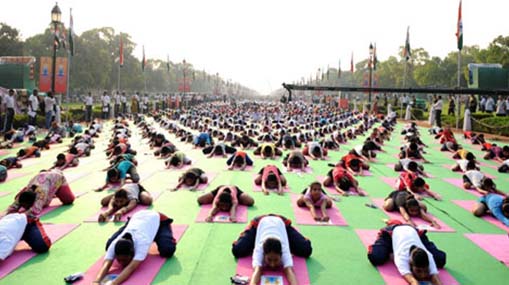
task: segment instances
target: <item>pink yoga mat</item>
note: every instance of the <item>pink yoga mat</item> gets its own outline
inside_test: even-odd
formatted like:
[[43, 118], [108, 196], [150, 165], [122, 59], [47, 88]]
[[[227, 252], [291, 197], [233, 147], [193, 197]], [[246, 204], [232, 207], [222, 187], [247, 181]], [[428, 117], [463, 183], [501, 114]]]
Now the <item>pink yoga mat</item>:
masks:
[[470, 190], [464, 189], [463, 184], [463, 180], [460, 178], [444, 178], [443, 180], [457, 187], [466, 192], [476, 196], [479, 197], [483, 196], [482, 195], [482, 194], [475, 190]]
[[478, 246], [496, 259], [504, 264], [509, 267], [509, 251], [506, 249], [509, 249], [509, 237], [505, 234], [464, 234], [468, 238]]
[[297, 169], [292, 169], [290, 172], [287, 167], [283, 167], [282, 172], [283, 173], [294, 173], [298, 174], [307, 173], [312, 173], [313, 171], [311, 167], [308, 166], [303, 169], [305, 170]]
[[[49, 205], [42, 210], [39, 216], [42, 216], [54, 210], [62, 205], [61, 201], [57, 198], [53, 198]], [[76, 192], [78, 193], [74, 193], [76, 199], [77, 198], [78, 198], [88, 193], [89, 192]]]
[[[411, 217], [412, 221], [419, 227], [425, 228], [429, 231], [438, 232], [455, 232], [455, 230], [450, 227], [443, 222], [432, 215], [428, 212], [427, 214], [434, 218], [441, 227], [441, 229], [437, 229], [429, 225], [431, 224], [427, 222], [418, 217]], [[389, 216], [390, 219], [404, 220], [399, 212], [400, 211], [393, 212], [389, 212], [384, 210], [385, 214]], [[373, 198], [373, 203], [383, 210], [384, 200], [383, 198]]]
[[[313, 219], [309, 210], [307, 207], [298, 207], [296, 203], [300, 195], [291, 194], [291, 206], [294, 212], [296, 219], [296, 224], [309, 225], [314, 225], [337, 226], [347, 226], [347, 223], [334, 203], [332, 203], [332, 207], [326, 210], [328, 215], [330, 219], [328, 222], [318, 222]], [[318, 216], [321, 216], [321, 210], [318, 208], [316, 208], [316, 212]]]
[[[385, 284], [392, 285], [406, 285], [408, 284], [403, 278], [398, 271], [397, 268], [391, 260], [385, 264], [377, 267], [378, 270], [385, 282]], [[365, 230], [357, 229], [356, 232], [364, 246], [367, 248], [374, 243], [377, 237], [378, 230]], [[443, 269], [439, 269], [439, 275], [440, 279], [444, 285], [459, 285], [459, 282], [455, 280], [453, 276], [449, 274], [447, 270]]]
[[[422, 159], [418, 159], [410, 158], [411, 159], [414, 161], [419, 162], [423, 162], [423, 160]], [[393, 156], [399, 160], [400, 159], [401, 159], [399, 155], [399, 153], [398, 153]]]
[[17, 178], [23, 177], [29, 174], [27, 173], [16, 172], [8, 171], [6, 180], [0, 183], [5, 183]]
[[0, 192], [0, 197], [2, 197], [6, 196], [10, 194], [10, 192]]
[[[137, 205], [134, 209], [122, 216], [120, 222], [126, 222], [128, 219], [130, 217], [136, 213], [140, 211], [148, 209], [149, 206], [143, 205]], [[84, 222], [98, 222], [98, 218], [99, 214], [107, 210], [107, 207], [102, 207], [98, 212], [89, 217], [84, 220]], [[152, 196], [154, 202], [162, 193], [163, 192], [153, 192]]]
[[[12, 255], [2, 262], [0, 268], [0, 279], [6, 276], [36, 255], [36, 253], [30, 250], [30, 248], [24, 241], [20, 241]], [[54, 243], [72, 231], [80, 225], [78, 224], [43, 224], [46, 233], [53, 243]]]
[[242, 170], [238, 167], [234, 167], [234, 168], [230, 170], [230, 168], [229, 170], [227, 165], [225, 168], [225, 171], [244, 171], [248, 172], [252, 170], [253, 168], [253, 166], [246, 166], [244, 170]]
[[[246, 223], [248, 219], [248, 211], [247, 206], [241, 205], [240, 204], [237, 208], [237, 213], [236, 217], [237, 219], [237, 223]], [[195, 221], [198, 222], [206, 222], [205, 220], [208, 215], [208, 214], [212, 208], [212, 205], [208, 204], [209, 205], [202, 205]], [[215, 215], [213, 222], [222, 223], [231, 223], [229, 220], [230, 215], [229, 212], [225, 212], [221, 211], [219, 213]]]
[[6, 155], [10, 153], [10, 151], [6, 150], [0, 150], [0, 156], [2, 156]]
[[[297, 278], [299, 285], [310, 285], [311, 283], [309, 277], [305, 258], [293, 256], [293, 268]], [[237, 263], [236, 274], [240, 275], [245, 276], [251, 277], [253, 271], [252, 264], [252, 257], [246, 257], [242, 258], [239, 258]], [[276, 271], [264, 270], [262, 276], [283, 276], [283, 285], [287, 285], [289, 284], [282, 270], [280, 271]]]
[[487, 162], [479, 161], [479, 164], [481, 167], [485, 167], [490, 168], [496, 170], [498, 170], [498, 167], [494, 165], [486, 163]]
[[[477, 203], [477, 201], [473, 200], [451, 200], [453, 203], [468, 211], [469, 212], [471, 212], [474, 207]], [[507, 231], [509, 229], [504, 224], [491, 215], [487, 214], [481, 217], [481, 218], [486, 221], [494, 225], [503, 230]]]
[[[126, 285], [138, 285], [151, 284], [156, 275], [167, 260], [166, 258], [160, 257], [156, 245], [153, 243], [146, 258], [129, 278], [121, 284]], [[87, 270], [82, 280], [81, 280], [73, 284], [81, 284], [85, 285], [92, 284], [96, 277], [103, 263], [103, 258], [100, 258]], [[186, 225], [172, 225], [173, 236], [178, 242], [181, 238], [188, 226]], [[120, 267], [115, 261], [108, 274], [118, 274], [122, 271]]]
[[[20, 161], [24, 168], [25, 167], [26, 167], [34, 165], [42, 161], [38, 159], [40, 158], [34, 157], [30, 157], [32, 158], [28, 158], [21, 160]], [[42, 154], [41, 155], [42, 157]]]
[[398, 178], [399, 177], [388, 177], [382, 176], [384, 177], [380, 177], [382, 181], [391, 187], [391, 189], [395, 189], [395, 185]]
[[[326, 177], [324, 176], [317, 176], [317, 180], [322, 183], [322, 186], [326, 189], [327, 189], [330, 194], [338, 194], [338, 192], [334, 186], [328, 186], [330, 187], [324, 186], [323, 185], [323, 181], [324, 181]], [[351, 196], [359, 196], [358, 193], [354, 191], [351, 187], [347, 193]], [[359, 188], [360, 192], [367, 196], [368, 194], [366, 191], [361, 188]]]

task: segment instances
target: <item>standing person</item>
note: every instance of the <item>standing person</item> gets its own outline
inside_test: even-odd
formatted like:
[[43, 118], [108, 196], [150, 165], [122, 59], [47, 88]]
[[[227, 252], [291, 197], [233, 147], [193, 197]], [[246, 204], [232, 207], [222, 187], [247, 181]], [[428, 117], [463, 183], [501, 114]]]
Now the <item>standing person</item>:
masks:
[[489, 96], [487, 100], [486, 101], [485, 106], [485, 110], [486, 112], [491, 114], [492, 113], [495, 111], [495, 102], [492, 96]]
[[124, 116], [127, 112], [127, 100], [126, 93], [124, 92], [122, 92], [122, 94], [120, 98], [121, 104], [121, 111], [123, 115], [124, 113]]
[[456, 108], [455, 104], [455, 100], [454, 96], [450, 95], [452, 96], [449, 96], [449, 102], [448, 111], [448, 115], [454, 115], [455, 109]]
[[85, 118], [86, 122], [91, 122], [92, 120], [93, 97], [91, 93], [92, 92], [88, 92], [88, 94], [85, 99], [85, 105], [86, 111]]
[[45, 128], [48, 129], [50, 128], [52, 120], [54, 116], [54, 107], [56, 103], [56, 99], [54, 97], [52, 92], [51, 91], [47, 93], [47, 95], [44, 100], [45, 110]]
[[115, 118], [119, 115], [120, 111], [121, 98], [120, 93], [118, 90], [114, 96], [114, 118]]
[[139, 100], [140, 100], [139, 96], [139, 92], [136, 92], [131, 98], [131, 114], [136, 114], [138, 113], [140, 109], [139, 108]]
[[15, 92], [12, 88], [11, 90], [10, 88], [8, 96], [4, 96], [6, 112], [5, 117], [5, 122], [3, 131], [6, 132], [11, 130], [12, 128], [13, 121], [15, 112], [14, 113], [15, 100], [14, 96]]
[[441, 122], [441, 118], [442, 110], [443, 106], [442, 97], [443, 96], [439, 95], [436, 101], [433, 106], [433, 107], [435, 111], [435, 116], [436, 124], [438, 127], [442, 127]]
[[477, 108], [477, 100], [475, 96], [476, 95], [471, 94], [469, 98], [469, 107], [471, 114], [474, 114], [476, 112]]
[[37, 126], [36, 119], [37, 111], [39, 107], [38, 93], [38, 89], [34, 89], [28, 100], [28, 118], [29, 116], [28, 124], [33, 126]]
[[504, 99], [499, 94], [496, 106], [496, 116], [505, 116], [506, 114], [506, 105]]
[[105, 119], [109, 119], [111, 98], [105, 90], [101, 99], [102, 101], [102, 119], [107, 120]]
[[481, 112], [485, 112], [486, 97], [485, 96], [481, 96], [481, 98], [479, 104], [479, 108]]

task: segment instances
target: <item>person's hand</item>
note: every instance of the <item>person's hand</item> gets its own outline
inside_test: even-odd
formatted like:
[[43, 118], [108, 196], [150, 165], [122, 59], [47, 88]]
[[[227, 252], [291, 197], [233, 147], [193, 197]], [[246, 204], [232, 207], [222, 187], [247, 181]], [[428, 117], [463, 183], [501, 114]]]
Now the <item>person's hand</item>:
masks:
[[436, 221], [432, 221], [431, 226], [436, 228], [437, 229], [441, 229], [441, 227]]
[[264, 195], [269, 195], [269, 192], [266, 190], [263, 191]]
[[422, 196], [418, 194], [414, 194], [414, 197], [418, 200], [423, 200], [423, 197]]
[[283, 194], [284, 196], [284, 192], [281, 190], [282, 191], [278, 191], [278, 195], [282, 196]]
[[366, 193], [362, 192], [364, 191], [357, 190], [358, 195], [361, 196], [366, 196]]
[[102, 187], [100, 187], [93, 190], [96, 192], [100, 192], [104, 190]]
[[442, 199], [441, 195], [437, 194], [435, 194], [435, 200], [441, 201]]
[[208, 215], [205, 219], [206, 222], [212, 222], [213, 221], [213, 217], [209, 215], [209, 217]]
[[229, 219], [232, 223], [236, 223], [237, 221], [236, 217], [232, 216], [230, 216]]
[[314, 220], [319, 222], [320, 220], [321, 222], [321, 217], [315, 216], [313, 218]]
[[106, 222], [107, 218], [108, 220], [108, 215], [106, 213], [102, 213], [100, 214], [99, 214], [98, 218], [98, 222]]
[[118, 222], [122, 220], [121, 219], [124, 213], [122, 210], [120, 210], [116, 212], [114, 216], [114, 222]]
[[347, 197], [350, 195], [346, 192], [344, 192], [340, 194], [343, 195], [341, 196]]
[[172, 188], [169, 190], [173, 192], [178, 190], [178, 188], [176, 187]]
[[328, 216], [324, 215], [321, 219], [321, 221], [325, 222], [329, 221], [330, 218]]

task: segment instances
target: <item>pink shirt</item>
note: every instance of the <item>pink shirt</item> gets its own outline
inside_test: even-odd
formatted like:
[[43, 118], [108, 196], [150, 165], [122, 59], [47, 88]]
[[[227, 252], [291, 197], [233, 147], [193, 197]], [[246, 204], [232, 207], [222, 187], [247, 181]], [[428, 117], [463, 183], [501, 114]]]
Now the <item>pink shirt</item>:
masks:
[[214, 205], [215, 205], [219, 202], [219, 198], [222, 193], [226, 190], [230, 190], [230, 195], [232, 199], [232, 204], [238, 204], [237, 193], [237, 188], [233, 186], [234, 187], [226, 186], [222, 186], [218, 191], [214, 199], [213, 204]]

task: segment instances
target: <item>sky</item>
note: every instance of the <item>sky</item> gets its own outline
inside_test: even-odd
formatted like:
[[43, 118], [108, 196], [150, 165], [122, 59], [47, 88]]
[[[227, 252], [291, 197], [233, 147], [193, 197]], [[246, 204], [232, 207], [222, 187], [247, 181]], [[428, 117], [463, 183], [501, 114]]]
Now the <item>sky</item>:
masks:
[[[100, 27], [113, 27], [115, 31], [129, 33], [138, 45], [134, 52], [141, 59], [144, 44], [147, 58], [165, 59], [168, 54], [172, 62], [181, 62], [184, 58], [198, 70], [204, 70], [256, 90], [263, 95], [281, 87], [282, 82], [292, 82], [316, 73], [318, 68], [331, 67], [337, 68], [340, 60], [342, 70], [349, 70], [352, 52], [355, 62], [367, 59], [369, 42], [376, 42], [378, 59], [383, 60], [398, 53], [399, 47], [404, 45], [407, 27], [410, 26], [410, 43], [412, 48], [422, 47], [433, 56], [443, 57], [456, 49], [456, 28], [459, 0], [307, 0], [146, 0], [142, 1], [126, 0], [62, 0], [57, 1], [62, 11], [62, 19], [67, 26], [69, 22], [69, 9], [72, 7], [75, 31], [78, 35], [87, 30]], [[509, 0], [463, 0], [464, 45], [478, 45], [483, 49], [498, 35], [509, 36], [509, 22], [507, 16]], [[50, 12], [56, 1], [51, 0], [17, 0], [2, 2], [0, 21], [19, 29], [23, 39], [42, 32], [50, 22]]]

